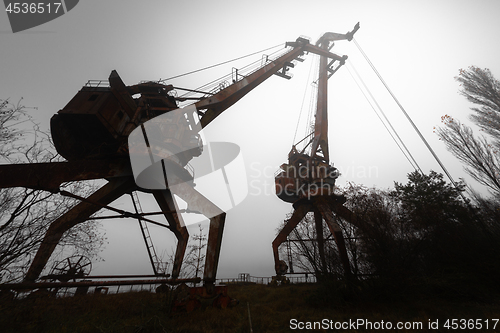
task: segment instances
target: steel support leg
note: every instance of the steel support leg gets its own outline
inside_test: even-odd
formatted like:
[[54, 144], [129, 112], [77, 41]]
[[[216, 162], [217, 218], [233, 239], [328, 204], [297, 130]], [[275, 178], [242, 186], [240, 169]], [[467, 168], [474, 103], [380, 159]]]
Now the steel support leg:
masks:
[[330, 206], [334, 213], [338, 216], [339, 216], [351, 224], [359, 228], [360, 224], [357, 219], [355, 214], [343, 205], [336, 203], [332, 203], [334, 204], [330, 204]]
[[303, 204], [296, 207], [290, 219], [286, 222], [284, 226], [280, 232], [272, 243], [275, 265], [275, 269], [277, 274], [279, 275], [279, 263], [280, 261], [278, 248], [286, 239], [291, 232], [312, 208], [310, 204]]
[[178, 208], [176, 203], [170, 190], [165, 190], [153, 191], [154, 197], [168, 222], [173, 232], [177, 239], [177, 244], [172, 271], [172, 278], [176, 280], [179, 276], [181, 268], [189, 238], [189, 234], [183, 222], [182, 217], [178, 212]]
[[[87, 220], [89, 216], [95, 213], [103, 207], [87, 202], [81, 202], [72, 208], [52, 223], [48, 229], [43, 240], [29, 269], [24, 280], [27, 282], [33, 282], [38, 278], [57, 245], [65, 232], [74, 226]], [[120, 197], [124, 194], [135, 188], [135, 182], [130, 176], [125, 178], [115, 178], [111, 180], [105, 185], [88, 197], [89, 200], [103, 205], [107, 205]]]
[[208, 235], [207, 250], [206, 259], [204, 271], [204, 284], [207, 285], [212, 286], [215, 282], [222, 241], [223, 232], [225, 221], [226, 213], [223, 213], [214, 217], [210, 218], [209, 237]]
[[316, 209], [314, 211], [315, 224], [317, 236], [319, 254], [323, 272], [327, 272], [327, 267], [326, 263], [324, 247], [323, 226], [323, 218], [320, 212]]
[[179, 183], [172, 187], [172, 191], [187, 203], [189, 209], [199, 212], [210, 218], [210, 223], [204, 273], [204, 283], [208, 288], [209, 293], [214, 284], [217, 271], [219, 258], [221, 247], [226, 214], [222, 210], [187, 183]]
[[330, 207], [327, 203], [321, 201], [317, 202], [317, 206], [325, 220], [330, 230], [333, 235], [338, 247], [340, 258], [342, 262], [344, 268], [344, 272], [346, 277], [350, 277], [352, 275], [348, 256], [342, 231], [339, 226], [335, 221], [333, 213]]

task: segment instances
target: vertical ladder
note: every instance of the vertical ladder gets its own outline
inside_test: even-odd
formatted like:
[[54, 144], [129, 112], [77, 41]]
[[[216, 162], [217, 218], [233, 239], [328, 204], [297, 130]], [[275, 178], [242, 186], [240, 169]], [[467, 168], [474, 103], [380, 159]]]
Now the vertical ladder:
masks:
[[287, 254], [289, 262], [289, 267], [290, 273], [294, 273], [292, 257], [292, 253], [291, 249], [290, 240], [287, 235]]
[[132, 191], [130, 194], [131, 196], [135, 212], [138, 216], [137, 220], [138, 220], [140, 227], [146, 246], [149, 257], [152, 265], [153, 271], [155, 275], [159, 275], [158, 271], [161, 264], [156, 253], [148, 227], [146, 222], [140, 216], [143, 212], [140, 204], [138, 196], [136, 191]]

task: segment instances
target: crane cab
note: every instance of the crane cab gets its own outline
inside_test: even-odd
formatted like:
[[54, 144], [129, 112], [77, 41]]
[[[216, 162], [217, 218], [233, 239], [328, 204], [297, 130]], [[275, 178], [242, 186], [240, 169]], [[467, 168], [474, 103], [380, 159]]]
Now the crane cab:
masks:
[[59, 154], [68, 160], [91, 159], [107, 158], [127, 153], [126, 143], [128, 134], [141, 123], [158, 115], [177, 108], [176, 100], [167, 94], [174, 87], [152, 82], [143, 83], [133, 86], [126, 86], [114, 70], [107, 81], [89, 81], [70, 101], [67, 105], [51, 118], [51, 132], [54, 144]]

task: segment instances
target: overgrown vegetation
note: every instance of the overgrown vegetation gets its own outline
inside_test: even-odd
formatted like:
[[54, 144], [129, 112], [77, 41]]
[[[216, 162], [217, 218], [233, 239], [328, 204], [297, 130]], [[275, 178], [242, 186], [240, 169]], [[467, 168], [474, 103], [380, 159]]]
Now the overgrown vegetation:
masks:
[[[471, 190], [462, 182], [447, 183], [441, 174], [432, 171], [427, 175], [416, 171], [409, 174], [407, 184], [395, 183], [393, 190], [371, 189], [359, 185], [351, 184], [341, 190], [347, 199], [346, 205], [356, 216], [354, 225], [337, 217], [337, 222], [342, 228], [351, 262], [351, 269], [359, 278], [357, 283], [351, 282], [347, 290], [366, 289], [369, 284], [371, 292], [380, 293], [386, 286], [391, 286], [391, 290], [439, 290], [443, 296], [462, 299], [489, 300], [498, 296], [500, 289], [496, 278], [500, 275], [500, 162], [499, 157], [500, 137], [500, 82], [494, 78], [489, 70], [472, 66], [465, 70], [461, 70], [457, 80], [461, 85], [461, 94], [474, 104], [471, 120], [478, 125], [486, 136], [475, 137], [472, 129], [447, 115], [443, 117], [444, 127], [435, 130], [447, 147], [465, 166], [465, 171], [489, 190], [491, 197], [484, 197]], [[302, 271], [314, 271], [316, 275], [326, 277], [323, 295], [335, 294], [339, 287], [337, 281], [343, 274], [337, 248], [333, 242], [326, 242], [327, 265], [321, 265], [317, 242], [307, 241], [315, 238], [314, 216], [311, 212], [291, 235], [298, 240], [282, 257], [289, 257]], [[324, 239], [329, 238], [328, 228], [324, 227]]]
[[[322, 321], [324, 319], [340, 322], [361, 319], [372, 321], [397, 322], [420, 322], [424, 325], [422, 330], [406, 330], [410, 332], [420, 331], [425, 332], [429, 321], [439, 320], [441, 329], [447, 318], [497, 318], [500, 311], [500, 304], [481, 304], [469, 301], [451, 301], [439, 297], [438, 292], [415, 290], [398, 290], [388, 285], [376, 292], [372, 289], [351, 288], [336, 282], [326, 295], [324, 287], [312, 284], [292, 285], [274, 287], [253, 284], [229, 286], [229, 295], [239, 300], [240, 304], [233, 308], [219, 309], [208, 307], [188, 313], [168, 313], [167, 296], [146, 292], [137, 292], [114, 295], [90, 295], [57, 299], [49, 298], [30, 299], [15, 301], [4, 301], [0, 303], [0, 326], [3, 332], [76, 332], [80, 333], [91, 332], [121, 333], [132, 332], [246, 332], [250, 332], [250, 324], [254, 332], [289, 332], [291, 319], [306, 322]], [[367, 329], [359, 329], [364, 332], [376, 331]], [[325, 301], [331, 306], [325, 308]], [[492, 331], [479, 329], [474, 331]]]
[[[421, 291], [439, 289], [443, 296], [482, 301], [497, 297], [500, 290], [497, 281], [500, 271], [500, 221], [498, 217], [500, 206], [496, 202], [483, 199], [474, 204], [461, 198], [463, 186], [455, 187], [445, 182], [442, 175], [434, 172], [427, 175], [414, 172], [408, 175], [408, 182], [404, 184], [396, 183], [393, 190], [370, 189], [352, 184], [343, 190], [348, 200], [345, 205], [356, 215], [356, 227], [338, 217], [337, 221], [343, 230], [353, 272], [358, 275], [358, 281], [352, 281], [347, 285], [339, 286], [337, 280], [342, 278], [340, 259], [334, 242], [328, 242], [325, 250], [327, 261], [326, 272], [319, 262], [318, 243], [304, 240], [315, 236], [312, 217], [305, 219], [293, 234], [294, 239], [304, 239], [292, 245], [292, 259], [302, 269], [313, 271], [320, 276], [325, 276], [325, 287], [335, 291], [323, 291], [324, 295], [339, 293], [338, 289], [356, 290], [356, 296], [361, 290], [379, 293], [389, 286], [391, 290], [404, 290], [411, 289]], [[325, 239], [328, 230], [325, 225]]]
[[[20, 281], [24, 276], [50, 224], [77, 203], [77, 200], [46, 191], [24, 188], [2, 188], [0, 192], [0, 282], [4, 283]], [[48, 133], [41, 130], [22, 104], [13, 104], [6, 100], [0, 100], [0, 163], [7, 164], [53, 162], [61, 160], [60, 156], [56, 153]], [[61, 255], [81, 254], [97, 259], [105, 240], [104, 235], [99, 231], [100, 223], [92, 220], [79, 225], [65, 233], [47, 268]], [[62, 184], [61, 188], [84, 197], [93, 192], [97, 187], [91, 182], [79, 182], [70, 184]]]
[[456, 79], [460, 84], [461, 88], [460, 92], [467, 100], [475, 105], [472, 109], [473, 113], [470, 118], [480, 129], [484, 135], [476, 136], [472, 128], [455, 119], [447, 114], [441, 118], [445, 126], [437, 129], [437, 134], [446, 145], [447, 149], [455, 155], [465, 166], [465, 171], [474, 179], [489, 189], [490, 193], [494, 195], [498, 202], [500, 195], [500, 158], [498, 149], [500, 148], [500, 82], [492, 74], [489, 69], [482, 69], [471, 65], [467, 70], [461, 69], [459, 75]]

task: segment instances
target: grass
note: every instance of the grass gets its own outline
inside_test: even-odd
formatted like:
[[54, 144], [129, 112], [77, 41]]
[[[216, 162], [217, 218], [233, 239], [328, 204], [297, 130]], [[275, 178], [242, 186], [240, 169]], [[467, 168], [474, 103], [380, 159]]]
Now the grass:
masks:
[[[482, 301], [436, 296], [429, 288], [425, 291], [419, 288], [391, 290], [390, 286], [367, 287], [358, 284], [349, 286], [337, 283], [326, 286], [309, 284], [274, 287], [262, 285], [229, 285], [229, 295], [241, 301], [238, 306], [228, 309], [217, 309], [208, 306], [190, 313], [181, 313], [169, 314], [168, 296], [144, 292], [133, 292], [114, 295], [91, 295], [53, 299], [49, 298], [28, 299], [13, 301], [1, 301], [0, 306], [0, 332], [7, 332], [154, 332], [250, 332], [249, 309], [253, 332], [290, 332], [290, 319], [306, 322], [321, 321], [325, 319], [342, 322], [352, 320], [362, 319], [378, 322], [418, 321], [423, 323], [424, 330], [408, 330], [408, 332], [425, 332], [430, 319], [434, 321], [438, 318], [442, 326], [446, 319], [489, 319], [500, 318], [500, 304], [495, 297]], [[360, 332], [370, 332], [366, 328]], [[495, 332], [490, 326], [489, 332]], [[496, 331], [500, 331], [500, 325]]]

